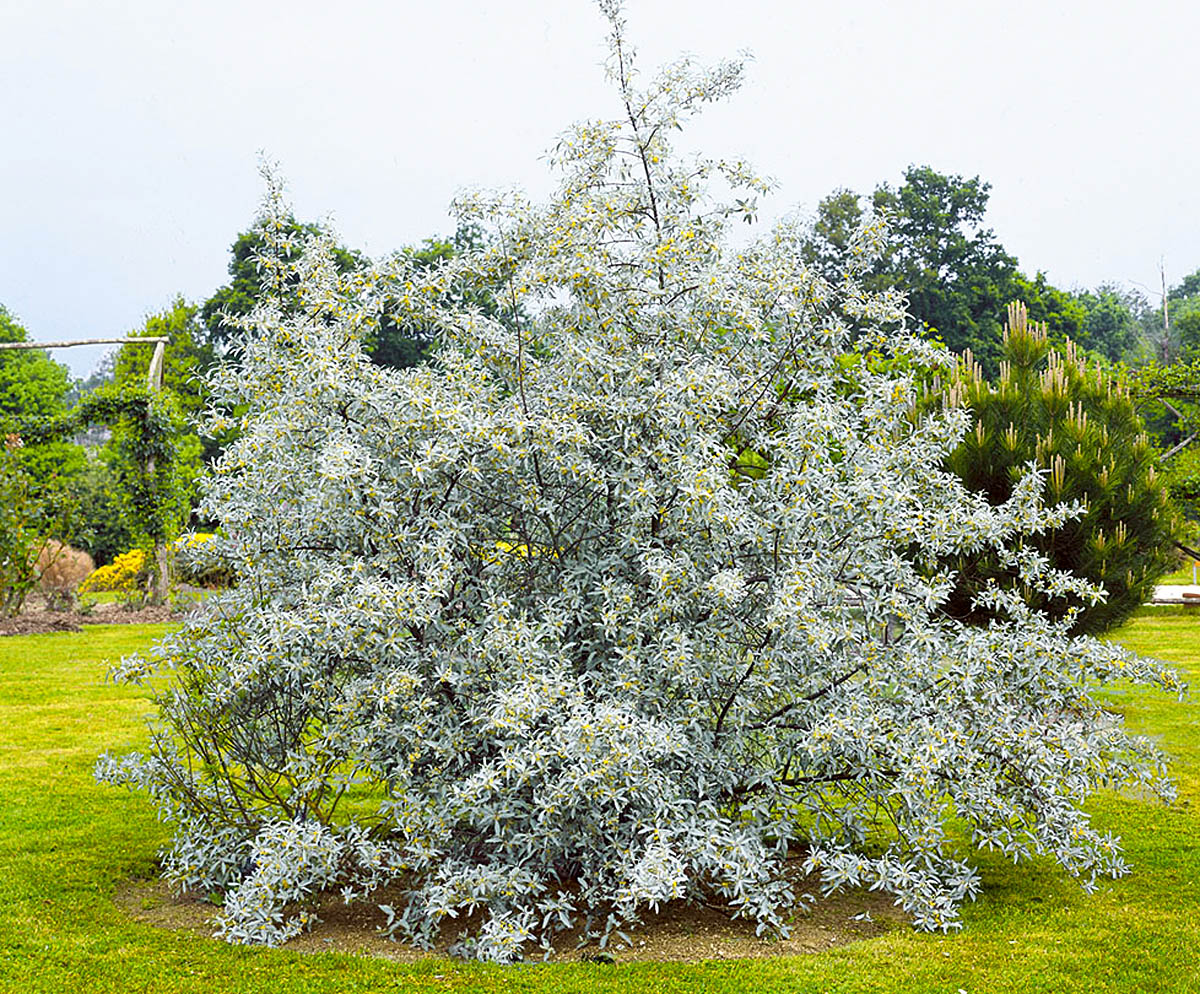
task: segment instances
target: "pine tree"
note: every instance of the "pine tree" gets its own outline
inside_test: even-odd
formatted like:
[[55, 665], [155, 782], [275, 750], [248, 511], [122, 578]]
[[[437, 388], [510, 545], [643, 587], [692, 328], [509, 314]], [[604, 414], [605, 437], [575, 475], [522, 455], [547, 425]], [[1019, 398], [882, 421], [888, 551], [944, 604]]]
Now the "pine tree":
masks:
[[1060, 619], [1073, 611], [1073, 630], [1095, 634], [1115, 627], [1152, 596], [1157, 579], [1172, 568], [1179, 523], [1130, 392], [1120, 374], [1084, 357], [1069, 339], [1061, 349], [1050, 347], [1046, 326], [1030, 322], [1024, 304], [1010, 304], [998, 380], [990, 383], [967, 351], [946, 385], [936, 383], [932, 402], [967, 409], [974, 423], [945, 463], [971, 490], [985, 494], [994, 507], [1008, 501], [1032, 463], [1044, 476], [1043, 497], [1048, 504], [1077, 503], [1082, 511], [1055, 528], [1027, 537], [1023, 544], [1048, 558], [1052, 567], [1084, 578], [1104, 589], [1103, 602], [1081, 606], [1070, 598], [1045, 596], [1026, 587], [1012, 567], [1002, 566], [994, 556], [953, 557], [949, 563], [959, 576], [945, 609], [954, 616], [982, 623], [996, 614], [975, 600], [989, 581], [1020, 591], [1034, 607]]

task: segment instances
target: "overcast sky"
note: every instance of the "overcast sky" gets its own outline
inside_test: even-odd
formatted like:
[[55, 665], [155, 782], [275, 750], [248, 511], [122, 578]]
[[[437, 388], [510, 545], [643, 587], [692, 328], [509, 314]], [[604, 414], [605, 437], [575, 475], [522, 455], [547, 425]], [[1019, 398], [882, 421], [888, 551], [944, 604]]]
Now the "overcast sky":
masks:
[[[568, 123], [617, 111], [603, 75], [605, 25], [591, 0], [256, 2], [252, 0], [0, 0], [0, 300], [38, 340], [125, 334], [178, 294], [201, 301], [225, 280], [230, 243], [252, 220], [261, 191], [259, 150], [280, 163], [300, 219], [331, 218], [344, 243], [376, 255], [451, 229], [445, 206], [465, 186], [518, 186], [540, 198], [552, 187], [542, 155]], [[1041, 269], [1059, 286], [1093, 286], [1106, 280], [1157, 286], [1160, 257], [1171, 282], [1200, 267], [1200, 103], [1197, 79], [1200, 5], [1179, 0], [841, 1], [628, 0], [627, 19], [645, 71], [686, 51], [707, 62], [748, 50], [754, 57], [742, 92], [701, 119], [687, 143], [715, 155], [744, 155], [780, 185], [761, 217], [805, 210], [837, 186], [866, 192], [916, 163], [992, 183], [988, 224], [1029, 273]], [[103, 349], [57, 351], [77, 376], [90, 371]]]

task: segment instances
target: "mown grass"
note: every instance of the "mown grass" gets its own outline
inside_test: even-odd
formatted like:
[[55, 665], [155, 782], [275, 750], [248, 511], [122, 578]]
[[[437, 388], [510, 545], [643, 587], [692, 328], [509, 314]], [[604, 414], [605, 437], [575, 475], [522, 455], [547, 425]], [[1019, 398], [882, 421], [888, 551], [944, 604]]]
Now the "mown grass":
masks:
[[79, 595], [79, 600], [80, 606], [114, 603], [118, 601], [120, 594], [116, 591], [97, 591], [95, 592], [90, 592]]
[[[940, 992], [1152, 992], [1197, 990], [1200, 962], [1200, 706], [1144, 691], [1118, 687], [1109, 698], [1136, 729], [1155, 735], [1174, 759], [1181, 800], [1170, 807], [1145, 799], [1099, 796], [1092, 805], [1097, 823], [1122, 834], [1135, 873], [1089, 896], [1046, 862], [1015, 867], [983, 855], [984, 896], [965, 911], [966, 929], [950, 936], [919, 935], [903, 929], [814, 956], [754, 961], [718, 961], [693, 964], [554, 964], [504, 968], [437, 960], [408, 965], [351, 956], [237, 948], [189, 934], [169, 932], [131, 921], [112, 902], [119, 881], [153, 873], [156, 849], [166, 836], [144, 798], [93, 783], [90, 771], [99, 752], [133, 748], [144, 740], [143, 719], [150, 707], [142, 691], [105, 684], [106, 661], [149, 643], [162, 627], [94, 626], [81, 633], [0, 639], [0, 991], [298, 992], [435, 991], [655, 991]], [[1136, 650], [1170, 660], [1196, 681], [1200, 676], [1200, 616], [1168, 608], [1143, 613], [1117, 636]]]
[[[1191, 585], [1194, 581], [1193, 562], [1189, 559], [1183, 565], [1173, 572], [1159, 578], [1158, 583], [1161, 584], [1184, 585]], [[1200, 567], [1196, 567], [1195, 576], [1200, 579]]]
[[[79, 598], [79, 604], [81, 608], [94, 607], [98, 605], [119, 603], [123, 605], [130, 600], [130, 594], [117, 591], [99, 591], [82, 594]], [[208, 588], [185, 588], [174, 592], [172, 603], [177, 607], [186, 607], [203, 601], [211, 592]], [[141, 606], [138, 602], [134, 601], [133, 606]]]

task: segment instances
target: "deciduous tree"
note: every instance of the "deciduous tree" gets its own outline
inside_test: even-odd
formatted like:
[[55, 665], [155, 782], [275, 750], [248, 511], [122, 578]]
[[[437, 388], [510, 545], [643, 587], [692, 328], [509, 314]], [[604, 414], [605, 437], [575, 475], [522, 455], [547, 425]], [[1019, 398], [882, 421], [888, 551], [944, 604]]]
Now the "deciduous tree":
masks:
[[[65, 411], [70, 382], [66, 367], [50, 359], [46, 352], [34, 349], [0, 350], [0, 433], [15, 431], [23, 424], [60, 417]], [[43, 488], [55, 480], [64, 485], [83, 471], [85, 460], [81, 448], [69, 442], [57, 442], [40, 446], [22, 446], [15, 458], [30, 476], [33, 487]], [[4, 307], [0, 305], [0, 342], [28, 342], [28, 332]]]
[[[803, 232], [785, 223], [739, 252], [724, 231], [765, 185], [744, 162], [679, 158], [669, 139], [701, 106], [738, 88], [740, 63], [699, 70], [683, 60], [641, 84], [616, 3], [606, 0], [618, 116], [568, 130], [551, 158], [561, 183], [546, 205], [512, 195], [466, 195], [455, 205], [460, 220], [489, 230], [489, 241], [425, 271], [403, 258], [343, 273], [328, 238], [309, 238], [300, 257], [266, 268], [267, 279], [302, 291], [302, 307], [283, 310], [269, 293], [255, 311], [238, 369], [219, 373], [215, 396], [239, 416], [240, 436], [219, 461], [205, 501], [224, 534], [200, 547], [233, 566], [241, 581], [148, 657], [122, 664], [129, 679], [161, 672], [160, 721], [147, 754], [102, 761], [101, 776], [149, 789], [174, 834], [163, 864], [173, 882], [224, 894], [221, 935], [238, 942], [280, 942], [306, 926], [317, 891], [340, 888], [349, 901], [402, 882], [404, 902], [387, 908], [395, 933], [422, 944], [463, 916], [480, 913], [459, 952], [508, 961], [572, 925], [604, 938], [672, 899], [714, 897], [766, 928], [782, 928], [795, 898], [785, 859], [793, 847], [830, 889], [864, 884], [893, 892], [922, 929], [956, 927], [960, 903], [978, 888], [969, 845], [996, 848], [1017, 861], [1046, 854], [1088, 884], [1125, 871], [1117, 840], [1091, 825], [1081, 803], [1100, 785], [1169, 792], [1158, 753], [1095, 699], [1096, 685], [1120, 677], [1176, 688], [1175, 675], [1116, 646], [1084, 638], [996, 584], [978, 591], [998, 619], [986, 628], [963, 626], [943, 610], [955, 578], [939, 565], [948, 554], [993, 554], [1046, 595], [1094, 600], [1093, 586], [1054, 570], [1024, 539], [1079, 512], [1041, 505], [1042, 478], [1032, 466], [1000, 507], [969, 491], [940, 464], [969, 426], [960, 407], [916, 419], [913, 369], [944, 364], [946, 353], [906, 333], [897, 295], [864, 288], [860, 263], [829, 283], [800, 260]], [[397, 315], [438, 328], [436, 362], [397, 372], [372, 364], [362, 349], [386, 300]], [[509, 326], [457, 297], [461, 285], [499, 286], [528, 315]], [[872, 225], [856, 234], [852, 256], [869, 261], [885, 242]], [[272, 197], [262, 226], [268, 249], [288, 209]], [[759, 472], [737, 472], [744, 452], [759, 454]], [[707, 192], [718, 176], [734, 189], [724, 201]]]
[[1106, 285], [1093, 292], [1075, 293], [1052, 286], [1042, 271], [1028, 277], [983, 223], [991, 187], [979, 178], [941, 174], [927, 166], [909, 166], [900, 185], [879, 184], [869, 201], [846, 189], [838, 190], [819, 202], [801, 251], [805, 261], [833, 280], [846, 270], [853, 232], [873, 210], [889, 221], [888, 247], [873, 266], [866, 283], [875, 288], [894, 287], [907, 295], [911, 317], [959, 353], [969, 348], [986, 376], [996, 376], [1001, 348], [1001, 330], [1008, 301], [1024, 300], [1032, 320], [1046, 325], [1052, 341], [1060, 344], [1068, 339], [1115, 362], [1140, 350], [1138, 327], [1127, 296]]

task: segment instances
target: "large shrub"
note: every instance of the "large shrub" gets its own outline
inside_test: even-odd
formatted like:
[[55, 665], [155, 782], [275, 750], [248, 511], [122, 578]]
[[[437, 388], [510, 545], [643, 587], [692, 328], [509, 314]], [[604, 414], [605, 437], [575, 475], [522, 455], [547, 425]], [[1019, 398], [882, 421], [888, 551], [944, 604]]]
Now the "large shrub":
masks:
[[[742, 162], [680, 161], [667, 140], [698, 107], [738, 86], [737, 63], [701, 73], [680, 62], [639, 89], [615, 5], [606, 4], [622, 118], [575, 126], [555, 149], [561, 187], [546, 206], [514, 196], [462, 198], [459, 220], [487, 227], [496, 238], [423, 272], [398, 259], [343, 275], [321, 237], [288, 259], [287, 208], [273, 191], [261, 221], [264, 273], [295, 287], [303, 312], [257, 307], [236, 370], [217, 376], [215, 402], [245, 414], [207, 489], [204, 511], [222, 530], [202, 548], [232, 566], [240, 581], [123, 674], [167, 679], [149, 752], [101, 761], [100, 776], [147, 789], [174, 832], [163, 866], [174, 883], [224, 892], [221, 934], [234, 942], [281, 942], [311, 922], [313, 894], [338, 887], [349, 901], [394, 882], [406, 897], [389, 908], [397, 934], [427, 944], [442, 926], [478, 913], [461, 952], [504, 961], [573, 924], [605, 936], [667, 900], [714, 895], [767, 928], [779, 925], [793, 897], [784, 857], [797, 850], [828, 887], [867, 884], [893, 892], [922, 929], [948, 929], [979, 882], [951, 828], [1020, 860], [1045, 853], [1086, 883], [1125, 871], [1117, 839], [1092, 827], [1080, 804], [1100, 785], [1168, 791], [1157, 752], [1093, 699], [1095, 685], [1117, 677], [1176, 687], [1172, 672], [1085, 637], [992, 584], [978, 592], [998, 615], [986, 628], [964, 626], [943, 611], [954, 578], [939, 565], [948, 554], [995, 554], [1035, 588], [1088, 601], [1097, 590], [1057, 571], [1020, 539], [1078, 512], [1041, 506], [1042, 479], [1032, 468], [1001, 507], [973, 494], [941, 466], [969, 421], [959, 407], [911, 420], [918, 393], [904, 367], [943, 363], [945, 354], [905, 334], [897, 299], [864, 292], [853, 269], [834, 286], [799, 262], [800, 232], [785, 224], [739, 252], [726, 247], [725, 225], [750, 210], [761, 183]], [[401, 371], [373, 366], [361, 350], [384, 300], [440, 330], [434, 364]], [[523, 319], [512, 328], [457, 303], [461, 286], [490, 286]], [[904, 360], [845, 371], [848, 348], [885, 350]], [[868, 260], [882, 233], [860, 231], [855, 257]], [[707, 192], [717, 178], [734, 188], [724, 201]]]
[[[1177, 557], [1174, 542], [1181, 526], [1129, 389], [1117, 373], [1083, 357], [1069, 340], [1062, 349], [1050, 347], [1046, 327], [1030, 322], [1023, 304], [1011, 304], [1001, 352], [1000, 376], [994, 383], [985, 378], [968, 352], [944, 385], [937, 384], [931, 402], [960, 406], [971, 412], [972, 426], [945, 462], [971, 490], [983, 493], [994, 506], [1008, 502], [1033, 463], [1043, 474], [1043, 497], [1048, 503], [1080, 502], [1084, 512], [1022, 541], [1048, 558], [1054, 567], [1085, 578], [1105, 590], [1105, 600], [1081, 606], [1071, 596], [1051, 596], [1034, 589], [1026, 591], [1034, 606], [1058, 618], [1074, 613], [1072, 625], [1079, 632], [1099, 633], [1116, 626], [1152, 596], [1158, 577], [1172, 570]], [[1019, 592], [1025, 587], [1018, 570], [993, 555], [951, 556], [948, 565], [957, 572], [955, 587], [945, 606], [949, 613], [981, 624], [998, 613], [977, 598], [990, 582]]]

